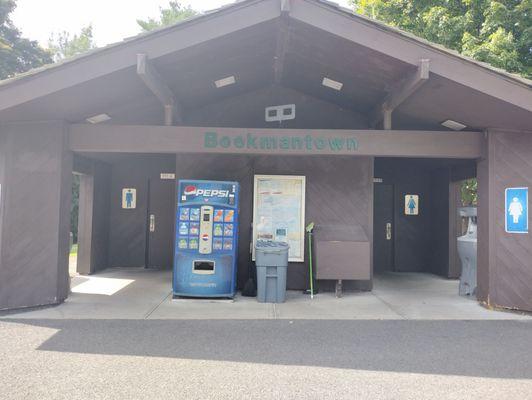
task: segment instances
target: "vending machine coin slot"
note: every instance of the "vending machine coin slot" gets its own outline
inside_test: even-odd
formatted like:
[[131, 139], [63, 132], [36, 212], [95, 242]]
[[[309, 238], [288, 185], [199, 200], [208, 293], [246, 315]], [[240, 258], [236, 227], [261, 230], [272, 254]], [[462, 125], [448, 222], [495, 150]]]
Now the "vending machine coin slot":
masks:
[[155, 216], [154, 214], [150, 214], [149, 223], [149, 230], [151, 233], [155, 232]]
[[214, 210], [212, 206], [201, 206], [200, 227], [200, 237], [199, 254], [208, 254], [212, 253], [212, 244], [213, 222], [213, 216]]

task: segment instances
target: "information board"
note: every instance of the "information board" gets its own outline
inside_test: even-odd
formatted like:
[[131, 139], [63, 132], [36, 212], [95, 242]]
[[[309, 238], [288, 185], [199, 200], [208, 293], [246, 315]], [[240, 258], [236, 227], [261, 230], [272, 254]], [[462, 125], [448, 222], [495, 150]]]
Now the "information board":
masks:
[[304, 262], [305, 188], [305, 176], [255, 175], [254, 180], [253, 240], [253, 261], [255, 258], [254, 251], [256, 239], [261, 239], [287, 242], [290, 246], [289, 255], [289, 262]]

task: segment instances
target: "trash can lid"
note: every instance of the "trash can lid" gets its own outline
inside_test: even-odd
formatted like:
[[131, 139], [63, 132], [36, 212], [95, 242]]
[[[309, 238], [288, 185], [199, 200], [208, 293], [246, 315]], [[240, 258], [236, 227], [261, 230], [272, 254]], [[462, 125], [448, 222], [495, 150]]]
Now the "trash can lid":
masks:
[[268, 250], [285, 250], [289, 248], [289, 247], [288, 243], [284, 242], [268, 240], [258, 239], [255, 244], [255, 248], [261, 250], [261, 249]]

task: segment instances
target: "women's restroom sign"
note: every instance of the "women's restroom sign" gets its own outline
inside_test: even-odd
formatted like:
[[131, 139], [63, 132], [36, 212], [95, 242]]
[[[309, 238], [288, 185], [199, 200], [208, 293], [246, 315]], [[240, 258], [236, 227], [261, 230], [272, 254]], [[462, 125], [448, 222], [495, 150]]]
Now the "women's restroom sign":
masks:
[[136, 189], [134, 188], [124, 188], [122, 191], [122, 208], [125, 209], [135, 209], [136, 207]]
[[505, 191], [505, 211], [506, 217], [505, 230], [509, 233], [528, 233], [528, 188], [507, 188]]
[[419, 195], [411, 194], [406, 194], [405, 197], [405, 215], [410, 215], [415, 216], [419, 215]]

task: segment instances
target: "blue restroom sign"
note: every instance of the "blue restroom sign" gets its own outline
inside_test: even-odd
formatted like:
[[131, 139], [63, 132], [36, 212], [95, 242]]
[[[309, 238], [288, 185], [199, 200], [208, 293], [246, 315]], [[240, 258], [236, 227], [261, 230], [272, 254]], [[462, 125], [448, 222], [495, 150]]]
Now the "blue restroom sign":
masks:
[[528, 188], [506, 188], [505, 194], [506, 232], [511, 233], [528, 233]]
[[134, 188], [124, 188], [122, 191], [122, 208], [125, 209], [136, 209], [136, 189]]
[[406, 194], [405, 197], [405, 215], [408, 215], [415, 216], [419, 215], [419, 195], [411, 194]]

